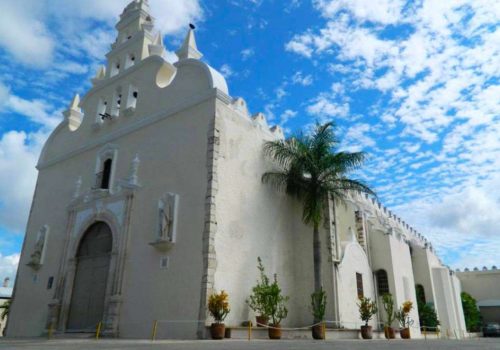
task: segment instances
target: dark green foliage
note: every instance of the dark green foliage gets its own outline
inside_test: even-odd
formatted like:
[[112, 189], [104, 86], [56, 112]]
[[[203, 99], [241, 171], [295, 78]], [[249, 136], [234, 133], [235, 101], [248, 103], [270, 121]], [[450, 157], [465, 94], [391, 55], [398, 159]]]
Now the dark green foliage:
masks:
[[288, 311], [286, 307], [286, 303], [290, 297], [282, 295], [282, 291], [277, 281], [277, 276], [275, 273], [273, 281], [266, 289], [264, 293], [264, 307], [265, 315], [269, 317], [272, 322], [272, 325], [279, 325], [282, 320], [287, 317]]
[[286, 303], [289, 299], [288, 295], [284, 297], [277, 281], [277, 276], [275, 273], [272, 284], [269, 277], [265, 273], [265, 269], [259, 256], [258, 258], [258, 269], [260, 273], [260, 281], [253, 287], [251, 296], [246, 301], [250, 308], [260, 315], [269, 317], [274, 325], [279, 325], [282, 319], [287, 318], [288, 310], [286, 307]]
[[347, 174], [358, 169], [363, 163], [365, 159], [365, 153], [359, 151], [354, 153], [337, 151], [339, 142], [334, 133], [335, 125], [331, 122], [321, 125], [317, 124], [315, 132], [311, 135], [300, 134], [287, 139], [267, 142], [264, 147], [265, 153], [273, 159], [280, 168], [277, 172], [267, 172], [263, 175], [262, 180], [271, 184], [302, 201], [303, 205], [303, 219], [306, 224], [320, 225], [323, 213], [323, 202], [329, 194], [339, 198], [344, 198], [346, 191], [351, 190], [364, 192], [375, 195], [373, 191], [366, 185], [362, 181], [348, 178]]
[[302, 218], [305, 224], [313, 225], [314, 291], [318, 292], [322, 288], [321, 271], [321, 246], [319, 232], [319, 227], [323, 218], [325, 201], [332, 197], [343, 199], [347, 191], [358, 191], [375, 195], [373, 191], [360, 180], [348, 178], [348, 174], [358, 169], [363, 163], [365, 159], [365, 154], [361, 152], [354, 153], [338, 151], [339, 142], [334, 133], [334, 124], [330, 122], [322, 125], [318, 124], [311, 135], [300, 134], [287, 139], [267, 142], [264, 147], [264, 152], [276, 163], [276, 170], [263, 174], [262, 181], [273, 185], [277, 188], [298, 199], [302, 204]]
[[311, 294], [311, 310], [313, 314], [315, 320], [319, 321], [323, 321], [324, 319], [326, 307], [326, 292], [325, 292], [322, 287], [320, 290], [315, 292]]
[[378, 310], [376, 302], [371, 300], [370, 298], [362, 297], [360, 299], [359, 297], [358, 307], [360, 315], [361, 320], [365, 321], [365, 326], [368, 326], [368, 323], [377, 312]]
[[420, 285], [416, 285], [416, 294], [418, 310], [420, 324], [422, 331], [424, 326], [428, 329], [434, 331], [440, 324], [439, 320], [438, 320], [436, 312], [432, 306], [426, 303], [424, 291], [423, 287]]
[[386, 313], [386, 326], [391, 327], [393, 322], [395, 318], [394, 307], [394, 301], [391, 293], [386, 293], [382, 295], [382, 299], [383, 307]]
[[422, 304], [418, 303], [418, 309], [419, 319], [421, 328], [422, 330], [425, 325], [426, 328], [431, 330], [434, 331], [440, 324], [439, 320], [438, 320], [436, 312], [433, 307], [427, 304]]
[[270, 281], [269, 277], [265, 274], [265, 270], [260, 257], [258, 257], [258, 269], [260, 273], [260, 281], [257, 281], [257, 283], [252, 289], [252, 293], [246, 301], [250, 308], [259, 315], [264, 316], [266, 315], [264, 310], [265, 306], [265, 294], [270, 285]]
[[7, 317], [9, 313], [12, 300], [13, 299], [9, 299], [1, 305], [0, 304], [0, 309], [3, 309], [0, 315], [0, 319], [3, 320]]
[[463, 291], [461, 294], [462, 303], [464, 314], [467, 331], [472, 332], [476, 332], [480, 331], [481, 321], [481, 316], [475, 300], [471, 295]]

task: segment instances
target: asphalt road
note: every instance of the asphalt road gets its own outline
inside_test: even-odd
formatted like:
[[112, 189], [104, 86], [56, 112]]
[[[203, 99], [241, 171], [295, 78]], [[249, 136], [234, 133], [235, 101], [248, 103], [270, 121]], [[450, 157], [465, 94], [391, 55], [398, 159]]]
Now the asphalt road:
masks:
[[367, 349], [371, 350], [384, 349], [425, 350], [470, 349], [500, 349], [500, 338], [484, 338], [458, 341], [454, 340], [372, 340], [368, 341], [358, 340], [340, 340], [324, 341], [302, 340], [281, 340], [277, 341], [265, 340], [254, 340], [250, 341], [240, 340], [206, 341], [167, 341], [163, 340], [154, 342], [143, 340], [115, 340], [105, 339], [96, 341], [92, 339], [67, 339], [47, 340], [33, 339], [13, 340], [0, 338], [0, 349], [47, 350], [86, 350], [103, 349], [116, 350], [120, 349], [175, 350], [245, 350], [249, 349], [270, 350], [347, 350], [357, 350]]

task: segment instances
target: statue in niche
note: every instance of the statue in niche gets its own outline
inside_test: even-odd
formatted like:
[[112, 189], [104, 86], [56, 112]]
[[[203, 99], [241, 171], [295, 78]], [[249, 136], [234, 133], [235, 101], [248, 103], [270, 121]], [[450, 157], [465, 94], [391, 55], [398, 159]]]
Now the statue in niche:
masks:
[[37, 233], [37, 237], [33, 251], [30, 257], [30, 261], [29, 261], [28, 265], [36, 269], [37, 269], [41, 266], [43, 262], [44, 250], [48, 233], [48, 228], [45, 224]]
[[168, 202], [167, 204], [166, 202], [165, 207], [160, 207], [160, 237], [164, 239], [169, 238], [169, 241], [171, 236], [172, 218], [172, 212], [171, 207]]
[[174, 242], [175, 240], [175, 224], [178, 196], [172, 193], [168, 193], [160, 200], [159, 207], [159, 226], [158, 239], [163, 241]]

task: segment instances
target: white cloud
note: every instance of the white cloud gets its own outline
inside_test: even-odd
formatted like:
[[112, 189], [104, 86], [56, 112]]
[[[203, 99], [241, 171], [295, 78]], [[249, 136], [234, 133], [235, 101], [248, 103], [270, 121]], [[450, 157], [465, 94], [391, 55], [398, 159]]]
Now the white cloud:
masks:
[[2, 255], [0, 252], [0, 283], [2, 283], [7, 276], [11, 280], [9, 287], [13, 287], [13, 281], [14, 281], [20, 257], [18, 253], [10, 255]]
[[[48, 68], [55, 60], [55, 52], [65, 52], [69, 49], [76, 50], [99, 60], [103, 59], [104, 53], [109, 50], [109, 46], [114, 40], [116, 33], [112, 27], [118, 19], [120, 14], [129, 1], [125, 0], [91, 0], [85, 1], [43, 0], [38, 1], [26, 0], [0, 1], [0, 11], [3, 15], [0, 24], [0, 47], [7, 51], [15, 60], [33, 68]], [[198, 0], [169, 1], [159, 0], [150, 0], [151, 12], [156, 16], [156, 27], [166, 35], [184, 33], [189, 22], [196, 22], [203, 19], [203, 11]], [[95, 26], [92, 20], [97, 21], [99, 25]]]
[[55, 108], [43, 100], [27, 100], [20, 97], [14, 95], [10, 95], [8, 99], [6, 104], [7, 108], [13, 112], [23, 115], [27, 117], [33, 122], [41, 125], [48, 128], [54, 128], [61, 121], [61, 117], [60, 117], [49, 112]]
[[325, 96], [320, 96], [314, 100], [312, 104], [308, 106], [306, 110], [310, 114], [314, 116], [323, 117], [346, 117], [349, 112], [349, 105], [346, 103], [342, 103], [340, 104], [331, 100]]
[[252, 48], [247, 48], [241, 51], [242, 60], [244, 61], [248, 59], [253, 56], [254, 56], [255, 52], [256, 51]]
[[0, 22], [0, 46], [12, 55], [14, 59], [31, 66], [36, 67], [45, 67], [52, 62], [55, 43], [52, 36], [38, 16], [40, 13], [41, 7], [31, 1], [0, 1], [0, 13], [2, 13], [2, 19]]
[[10, 88], [2, 83], [0, 81], [0, 112], [3, 106], [4, 107], [8, 101], [8, 100], [10, 96]]
[[371, 132], [372, 127], [368, 124], [364, 123], [360, 123], [353, 126], [348, 129], [343, 139], [344, 148], [353, 151], [361, 150], [375, 146], [376, 144], [375, 140], [371, 136], [367, 135]]
[[[314, 4], [327, 22], [320, 28], [313, 27], [295, 34], [284, 48], [314, 62], [321, 60], [347, 93], [340, 91], [337, 95], [332, 88], [320, 93], [307, 110], [314, 115], [336, 114], [341, 103], [355, 104], [351, 91], [378, 90], [372, 100], [374, 105], [363, 118], [363, 125], [370, 118], [384, 127], [376, 135], [389, 144], [387, 150], [378, 152], [373, 144], [374, 135], [356, 125], [347, 129], [349, 144], [355, 144], [355, 140], [372, 147], [370, 151], [374, 156], [366, 169], [366, 176], [376, 177], [378, 182], [384, 180], [386, 185], [382, 187], [382, 198], [430, 236], [455, 264], [463, 266], [466, 260], [499, 262], [492, 250], [485, 248], [485, 240], [498, 249], [500, 240], [492, 234], [500, 222], [497, 212], [500, 202], [500, 115], [500, 86], [498, 80], [500, 73], [500, 30], [498, 23], [500, 8], [498, 1], [439, 1], [405, 2], [397, 0], [314, 0]], [[480, 255], [481, 249], [485, 249], [485, 256]]]
[[281, 114], [280, 119], [280, 124], [282, 125], [286, 124], [289, 120], [295, 118], [298, 112], [290, 109], [287, 109]]
[[32, 133], [28, 134], [24, 132], [10, 131], [2, 135], [0, 142], [0, 225], [11, 231], [18, 232], [22, 232], [25, 228], [30, 205], [36, 181], [37, 174], [35, 168], [43, 143], [48, 136], [48, 133]]
[[275, 89], [276, 99], [276, 101], [279, 101], [283, 99], [288, 93], [285, 89], [285, 85], [287, 84], [281, 84], [283, 85]]
[[299, 84], [304, 86], [308, 86], [312, 84], [313, 82], [313, 80], [312, 75], [302, 75], [304, 74], [300, 71], [297, 71], [292, 77], [292, 83], [295, 84]]
[[222, 75], [227, 79], [234, 75], [235, 74], [232, 68], [227, 64], [223, 64], [219, 69]]
[[347, 10], [354, 14], [353, 15], [359, 19], [387, 24], [392, 24], [398, 22], [401, 17], [401, 12], [404, 5], [404, 1], [398, 0], [337, 0], [333, 1], [329, 0], [313, 0], [314, 5], [322, 12], [322, 15], [329, 18], [333, 17], [342, 10]]

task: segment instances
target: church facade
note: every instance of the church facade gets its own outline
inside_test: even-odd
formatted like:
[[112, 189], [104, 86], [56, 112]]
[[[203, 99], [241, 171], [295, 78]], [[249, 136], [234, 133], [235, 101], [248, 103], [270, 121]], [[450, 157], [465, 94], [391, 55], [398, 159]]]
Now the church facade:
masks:
[[[178, 61], [172, 64], [165, 60], [162, 35], [155, 31], [147, 0], [134, 0], [125, 9], [116, 25], [118, 36], [107, 56], [107, 65], [98, 71], [91, 88], [81, 100], [76, 95], [64, 115], [64, 119], [47, 140], [37, 166], [39, 172], [17, 276], [7, 331], [8, 336], [39, 336], [51, 329], [58, 333], [93, 332], [100, 321], [104, 334], [118, 337], [149, 338], [153, 320], [163, 320], [167, 326], [158, 328], [158, 338], [205, 338], [211, 320], [207, 313], [207, 297], [214, 291], [226, 290], [230, 296], [231, 311], [225, 323], [230, 327], [255, 317], [245, 302], [257, 278], [257, 257], [261, 257], [268, 272], [277, 274], [285, 294], [289, 296], [289, 315], [283, 322], [284, 326], [304, 326], [313, 323], [309, 307], [313, 286], [312, 229], [301, 222], [301, 204], [261, 182], [261, 175], [274, 166], [263, 155], [262, 146], [266, 141], [284, 138], [280, 126], [269, 127], [263, 114], [250, 115], [244, 99], [231, 97], [224, 76], [201, 60], [192, 27], [177, 53]], [[460, 300], [460, 284], [454, 273], [442, 264], [425, 238], [375, 200], [353, 192], [345, 202], [330, 200], [325, 207], [325, 220], [321, 232], [324, 288], [327, 292], [327, 319], [331, 328], [356, 329], [361, 325], [356, 304], [360, 294], [378, 301], [380, 311], [370, 323], [376, 326], [385, 320], [380, 295], [390, 291], [399, 307], [406, 299], [414, 302], [412, 337], [420, 337], [415, 285], [424, 289], [427, 302], [433, 305], [444, 328], [463, 334], [465, 327]]]

